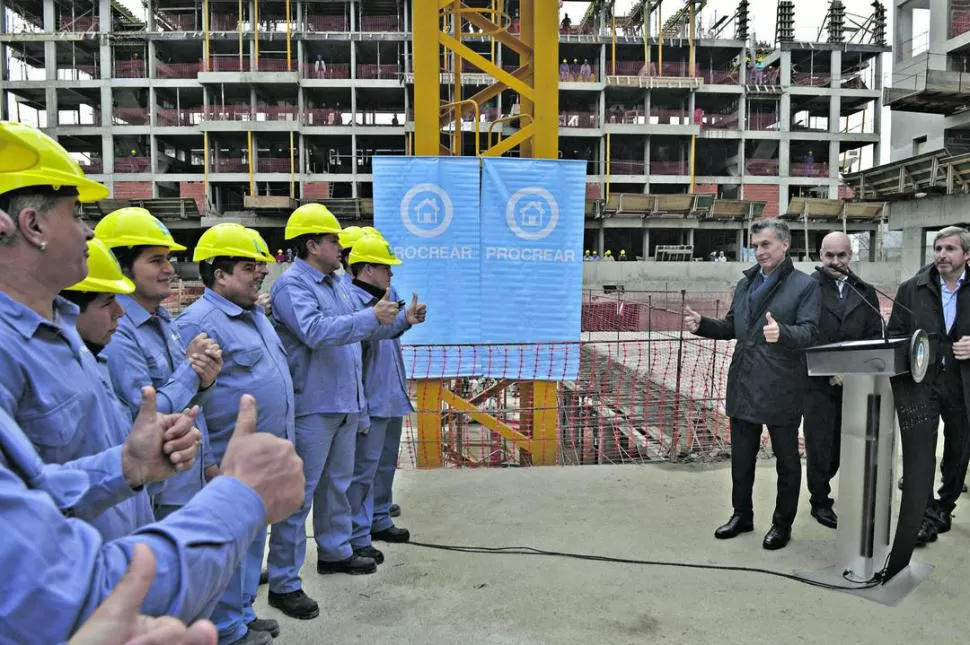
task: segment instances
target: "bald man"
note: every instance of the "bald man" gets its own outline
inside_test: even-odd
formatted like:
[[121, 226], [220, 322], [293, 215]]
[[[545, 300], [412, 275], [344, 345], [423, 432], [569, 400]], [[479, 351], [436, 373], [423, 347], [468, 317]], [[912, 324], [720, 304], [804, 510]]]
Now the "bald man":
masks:
[[[842, 232], [831, 232], [823, 238], [820, 250], [822, 269], [812, 275], [819, 284], [822, 297], [822, 305], [818, 329], [818, 344], [824, 344], [882, 337], [882, 324], [876, 292], [871, 286], [862, 284], [848, 285], [846, 276], [836, 270], [849, 268], [852, 258], [850, 238]], [[833, 508], [830, 481], [839, 468], [842, 401], [842, 385], [840, 377], [811, 377], [811, 385], [807, 394], [803, 427], [807, 462], [807, 482], [812, 509], [811, 514], [821, 525], [837, 529], [837, 516]]]

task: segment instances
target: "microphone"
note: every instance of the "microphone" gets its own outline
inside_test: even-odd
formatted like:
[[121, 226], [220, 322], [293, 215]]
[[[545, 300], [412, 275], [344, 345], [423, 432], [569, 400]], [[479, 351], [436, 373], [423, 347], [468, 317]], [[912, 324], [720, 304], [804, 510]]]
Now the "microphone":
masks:
[[[883, 341], [888, 344], [888, 330], [887, 325], [880, 309], [874, 305], [866, 298], [864, 293], [857, 287], [860, 286], [864, 289], [871, 286], [864, 282], [847, 268], [834, 266], [829, 268], [848, 277], [844, 283], [857, 294], [865, 305], [875, 312], [880, 322]], [[824, 274], [824, 268], [816, 265], [815, 270]]]
[[897, 302], [894, 298], [872, 285], [866, 282], [848, 267], [836, 266], [828, 267], [828, 268], [846, 276], [849, 280], [853, 280], [855, 284], [864, 288], [871, 287], [875, 292], [889, 300], [893, 305], [897, 305], [912, 316], [914, 312], [908, 307]]

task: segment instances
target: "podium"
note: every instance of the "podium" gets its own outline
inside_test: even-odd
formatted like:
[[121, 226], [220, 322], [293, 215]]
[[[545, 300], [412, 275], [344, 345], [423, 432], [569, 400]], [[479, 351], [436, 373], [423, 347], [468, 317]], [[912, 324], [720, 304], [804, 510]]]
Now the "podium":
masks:
[[[889, 378], [909, 373], [917, 381], [922, 380], [930, 361], [928, 340], [925, 332], [919, 331], [912, 337], [835, 343], [806, 349], [809, 376], [842, 376], [843, 382], [841, 453], [838, 496], [839, 523], [836, 536], [835, 564], [819, 571], [794, 573], [799, 578], [832, 586], [886, 605], [896, 605], [930, 574], [932, 566], [909, 561], [922, 513], [910, 509], [907, 514], [914, 517], [898, 518], [897, 539], [893, 540], [895, 476], [894, 472], [896, 427], [894, 400]], [[923, 495], [924, 505], [929, 493], [927, 485], [914, 486], [909, 495]], [[903, 563], [896, 572], [886, 568], [892, 554], [894, 561]], [[894, 542], [901, 548], [893, 553]]]

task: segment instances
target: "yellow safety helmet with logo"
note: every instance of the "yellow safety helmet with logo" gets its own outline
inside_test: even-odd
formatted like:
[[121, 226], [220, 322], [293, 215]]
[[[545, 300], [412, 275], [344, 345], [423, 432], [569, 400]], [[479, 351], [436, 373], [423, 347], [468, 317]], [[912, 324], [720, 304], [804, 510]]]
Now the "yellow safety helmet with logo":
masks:
[[93, 202], [108, 198], [109, 192], [107, 187], [86, 177], [80, 166], [61, 145], [38, 129], [22, 123], [0, 121], [0, 194], [35, 186], [50, 186], [56, 189], [71, 187], [77, 189], [79, 202]]
[[381, 237], [373, 235], [366, 235], [357, 240], [354, 245], [348, 260], [349, 264], [364, 263], [388, 265], [400, 265], [402, 262], [395, 255], [389, 243]]
[[193, 254], [193, 261], [198, 262], [218, 257], [227, 257], [252, 259], [261, 262], [275, 262], [275, 258], [270, 254], [268, 246], [259, 233], [254, 230], [236, 223], [220, 223], [206, 230], [200, 237]]
[[85, 279], [66, 289], [70, 291], [121, 294], [132, 294], [135, 290], [135, 284], [123, 274], [121, 267], [113, 253], [103, 241], [95, 238], [86, 242], [89, 253], [87, 261], [88, 267], [88, 273]]
[[284, 239], [288, 240], [309, 234], [338, 234], [342, 231], [339, 222], [325, 205], [317, 203], [303, 204], [292, 212], [285, 227]]
[[95, 228], [95, 236], [100, 239], [110, 248], [144, 246], [156, 246], [165, 247], [172, 251], [185, 251], [186, 247], [175, 242], [168, 228], [146, 209], [139, 207], [125, 207], [111, 212], [99, 221]]

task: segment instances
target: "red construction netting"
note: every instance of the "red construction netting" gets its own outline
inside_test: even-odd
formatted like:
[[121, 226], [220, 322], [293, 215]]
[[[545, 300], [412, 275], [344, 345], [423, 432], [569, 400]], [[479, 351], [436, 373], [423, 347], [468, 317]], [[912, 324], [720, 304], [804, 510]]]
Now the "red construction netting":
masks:
[[203, 67], [201, 63], [171, 63], [173, 64], [158, 63], [156, 66], [156, 76], [160, 79], [185, 78], [195, 78]]
[[598, 117], [595, 113], [589, 112], [584, 112], [568, 111], [566, 112], [561, 112], [559, 116], [559, 126], [565, 127], [593, 128], [598, 127]]
[[397, 79], [401, 73], [401, 67], [396, 64], [357, 64], [357, 77], [361, 79]]
[[291, 160], [288, 158], [264, 158], [262, 157], [257, 159], [257, 171], [262, 172], [289, 173], [291, 170]]
[[114, 66], [114, 71], [113, 76], [116, 78], [144, 78], [147, 76], [144, 61], [140, 60], [115, 61]]
[[401, 25], [396, 15], [376, 15], [372, 16], [360, 16], [360, 31], [381, 32], [394, 32], [401, 31]]
[[779, 117], [776, 113], [762, 112], [749, 112], [747, 115], [748, 125], [748, 129], [761, 131], [772, 130], [777, 130], [780, 126]]
[[148, 157], [136, 156], [126, 158], [116, 159], [114, 163], [115, 173], [146, 173], [151, 171], [151, 159]]
[[312, 108], [303, 110], [303, 125], [326, 126], [339, 126], [343, 125], [343, 116], [341, 110], [326, 108]]
[[829, 173], [829, 164], [822, 162], [810, 162], [792, 161], [790, 168], [790, 175], [801, 177], [828, 177]]
[[758, 176], [777, 176], [779, 172], [779, 160], [753, 159], [745, 161], [745, 168], [746, 174]]
[[332, 79], [346, 79], [350, 78], [350, 64], [333, 64], [323, 61], [319, 66], [315, 62], [300, 64], [301, 75], [305, 78]]

